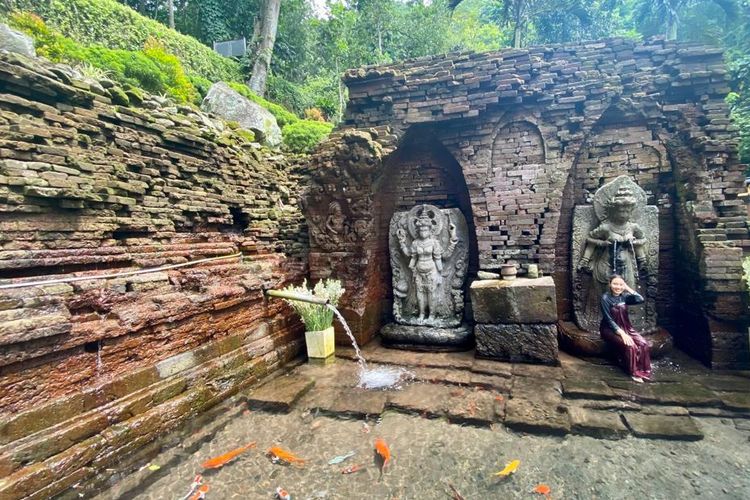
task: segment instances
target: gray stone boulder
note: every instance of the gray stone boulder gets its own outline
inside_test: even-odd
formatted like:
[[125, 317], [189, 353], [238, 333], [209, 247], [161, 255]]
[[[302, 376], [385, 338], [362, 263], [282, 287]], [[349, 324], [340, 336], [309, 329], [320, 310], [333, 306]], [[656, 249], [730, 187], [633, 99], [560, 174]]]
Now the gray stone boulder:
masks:
[[280, 145], [282, 140], [281, 131], [274, 116], [268, 110], [244, 97], [223, 82], [213, 84], [201, 105], [201, 109], [207, 112], [213, 113], [228, 121], [234, 121], [239, 123], [241, 127], [253, 131], [257, 139], [273, 147]]
[[472, 282], [470, 290], [474, 320], [478, 323], [530, 324], [545, 323], [555, 323], [557, 319], [556, 299], [554, 282], [550, 276], [533, 279], [520, 278], [515, 280], [480, 280]]
[[11, 52], [18, 53], [28, 57], [36, 57], [36, 54], [33, 39], [27, 35], [16, 31], [4, 24], [0, 23], [0, 50], [4, 50]]

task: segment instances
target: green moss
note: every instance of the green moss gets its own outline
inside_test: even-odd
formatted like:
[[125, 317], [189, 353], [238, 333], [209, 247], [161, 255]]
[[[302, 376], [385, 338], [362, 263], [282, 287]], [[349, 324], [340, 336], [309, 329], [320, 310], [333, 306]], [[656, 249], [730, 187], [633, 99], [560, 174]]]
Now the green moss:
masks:
[[283, 144], [285, 149], [291, 152], [300, 153], [308, 153], [332, 131], [333, 125], [329, 123], [316, 121], [302, 120], [298, 120], [297, 122], [286, 126], [282, 129]]
[[127, 95], [121, 88], [117, 87], [111, 87], [108, 91], [113, 103], [118, 105], [129, 106], [130, 101]]
[[256, 142], [255, 135], [252, 131], [243, 129], [239, 129], [235, 131], [236, 132], [234, 133], [243, 138], [249, 142]]

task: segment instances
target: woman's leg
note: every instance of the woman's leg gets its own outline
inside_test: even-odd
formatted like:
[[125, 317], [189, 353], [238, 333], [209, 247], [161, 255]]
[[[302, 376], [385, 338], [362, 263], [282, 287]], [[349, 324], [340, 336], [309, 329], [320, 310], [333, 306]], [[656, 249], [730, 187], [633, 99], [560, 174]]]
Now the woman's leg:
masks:
[[600, 332], [603, 339], [614, 348], [616, 352], [621, 365], [626, 372], [631, 376], [641, 376], [636, 374], [637, 370], [636, 360], [637, 350], [637, 346], [627, 346], [619, 335], [610, 330], [602, 329]]
[[650, 354], [650, 345], [639, 333], [635, 332], [630, 335], [636, 345], [636, 363], [634, 375], [640, 377], [650, 378], [652, 373]]

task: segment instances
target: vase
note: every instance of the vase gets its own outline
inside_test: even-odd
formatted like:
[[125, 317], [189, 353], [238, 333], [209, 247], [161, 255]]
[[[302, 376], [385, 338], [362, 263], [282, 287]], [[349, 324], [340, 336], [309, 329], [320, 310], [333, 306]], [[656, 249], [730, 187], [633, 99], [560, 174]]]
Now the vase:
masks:
[[517, 268], [515, 264], [505, 264], [501, 266], [501, 275], [504, 280], [512, 280], [516, 279], [517, 272]]
[[305, 337], [308, 357], [311, 360], [325, 360], [334, 355], [335, 345], [334, 326], [329, 326], [331, 327], [318, 331], [305, 331]]

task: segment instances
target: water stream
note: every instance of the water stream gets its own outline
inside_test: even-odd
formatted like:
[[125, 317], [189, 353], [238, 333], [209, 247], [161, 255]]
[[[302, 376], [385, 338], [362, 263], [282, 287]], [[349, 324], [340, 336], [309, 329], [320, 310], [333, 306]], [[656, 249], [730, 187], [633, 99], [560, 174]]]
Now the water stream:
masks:
[[409, 378], [410, 373], [405, 369], [401, 367], [383, 367], [369, 368], [352, 332], [344, 318], [334, 306], [328, 304], [327, 307], [331, 309], [341, 324], [352, 343], [359, 366], [359, 380], [358, 387], [366, 389], [379, 389], [398, 388], [399, 383]]

